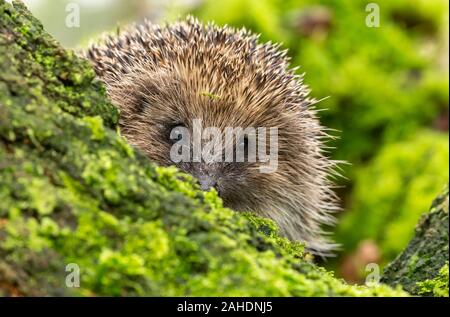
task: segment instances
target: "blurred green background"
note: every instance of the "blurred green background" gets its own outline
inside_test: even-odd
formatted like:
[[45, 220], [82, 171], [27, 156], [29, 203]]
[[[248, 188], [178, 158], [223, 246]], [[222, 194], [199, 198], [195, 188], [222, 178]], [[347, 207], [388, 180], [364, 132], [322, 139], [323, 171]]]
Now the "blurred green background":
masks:
[[[364, 282], [365, 264], [374, 262], [384, 265], [395, 257], [406, 245], [421, 214], [427, 211], [433, 198], [448, 180], [449, 147], [448, 142], [449, 89], [448, 74], [449, 63], [448, 22], [448, 0], [380, 0], [375, 2], [380, 8], [380, 27], [367, 27], [365, 6], [372, 1], [350, 0], [226, 0], [222, 1], [198, 0], [159, 1], [101, 0], [94, 1], [26, 0], [28, 7], [43, 23], [46, 29], [66, 47], [82, 48], [105, 31], [112, 31], [128, 23], [148, 18], [156, 22], [170, 21], [190, 13], [202, 20], [240, 27], [244, 26], [261, 35], [261, 41], [282, 42], [292, 59], [292, 66], [300, 66], [298, 73], [306, 73], [305, 80], [312, 90], [312, 95], [318, 99], [326, 98], [318, 104], [323, 124], [338, 131], [331, 133], [339, 138], [329, 143], [331, 157], [351, 163], [343, 167], [346, 179], [340, 179], [338, 193], [342, 199], [343, 210], [338, 216], [340, 221], [334, 231], [335, 238], [342, 246], [336, 257], [321, 264], [336, 270], [338, 275], [350, 282]], [[78, 3], [80, 11], [80, 26], [71, 28], [66, 27], [67, 3]]]

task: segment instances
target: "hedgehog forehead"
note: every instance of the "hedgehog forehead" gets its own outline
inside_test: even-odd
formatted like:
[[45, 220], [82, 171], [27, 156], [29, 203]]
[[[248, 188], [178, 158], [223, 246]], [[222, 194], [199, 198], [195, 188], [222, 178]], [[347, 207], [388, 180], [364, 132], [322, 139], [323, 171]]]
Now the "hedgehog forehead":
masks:
[[184, 64], [175, 64], [164, 70], [159, 69], [155, 72], [150, 71], [146, 74], [147, 80], [143, 85], [144, 91], [153, 104], [159, 103], [164, 105], [168, 111], [177, 112], [187, 119], [200, 118], [212, 125], [220, 127], [226, 123], [236, 126], [243, 126], [261, 124], [277, 119], [281, 113], [295, 113], [296, 118], [302, 109], [302, 104], [306, 102], [305, 98], [299, 93], [300, 84], [292, 78], [285, 78], [281, 76], [268, 77], [248, 69], [245, 76], [236, 72], [225, 72], [220, 60], [213, 68], [209, 65], [196, 65], [189, 67]]
[[[264, 90], [257, 87], [257, 80], [232, 80], [228, 83], [217, 78], [217, 74], [203, 74], [203, 69], [194, 68], [189, 71], [185, 68], [179, 67], [169, 69], [145, 72], [137, 75], [128, 81], [137, 83], [137, 93], [145, 102], [145, 112], [147, 117], [159, 120], [182, 123], [190, 127], [194, 119], [200, 119], [205, 127], [215, 127], [222, 129], [229, 127], [271, 127], [278, 126], [290, 120], [297, 121], [299, 116], [300, 108], [297, 104], [289, 104], [289, 98], [294, 99], [289, 93], [282, 94], [271, 86]], [[122, 85], [122, 89], [129, 90]], [[282, 89], [287, 90], [289, 85]], [[143, 111], [139, 107], [137, 111]]]

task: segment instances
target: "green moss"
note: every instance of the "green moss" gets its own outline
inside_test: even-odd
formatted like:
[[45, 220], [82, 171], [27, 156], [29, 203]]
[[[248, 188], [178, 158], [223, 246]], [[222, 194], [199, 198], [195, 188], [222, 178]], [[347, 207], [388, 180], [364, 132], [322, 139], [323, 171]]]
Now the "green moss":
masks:
[[211, 99], [219, 99], [222, 98], [218, 95], [214, 94], [210, 92], [203, 92], [199, 95], [207, 97]]
[[[324, 270], [307, 261], [301, 245], [280, 237], [273, 222], [224, 208], [216, 192], [203, 193], [192, 178], [172, 168], [157, 167], [131, 148], [117, 132], [117, 110], [107, 101], [104, 89], [94, 80], [92, 71], [87, 64], [62, 48], [49, 37], [21, 3], [15, 2], [14, 7], [0, 0], [0, 41], [10, 43], [0, 47], [0, 202], [0, 295], [106, 295], [189, 296], [194, 295], [215, 296], [404, 296], [406, 292], [383, 285], [369, 287], [348, 285]], [[81, 283], [79, 288], [66, 287], [66, 266], [72, 263], [79, 266]]]
[[104, 138], [105, 134], [102, 118], [98, 116], [94, 117], [85, 116], [83, 119], [92, 131], [92, 140], [101, 140]]
[[447, 261], [446, 264], [440, 269], [439, 274], [436, 278], [427, 280], [422, 282], [418, 282], [417, 285], [419, 288], [418, 294], [428, 296], [445, 297], [449, 297], [449, 267]]

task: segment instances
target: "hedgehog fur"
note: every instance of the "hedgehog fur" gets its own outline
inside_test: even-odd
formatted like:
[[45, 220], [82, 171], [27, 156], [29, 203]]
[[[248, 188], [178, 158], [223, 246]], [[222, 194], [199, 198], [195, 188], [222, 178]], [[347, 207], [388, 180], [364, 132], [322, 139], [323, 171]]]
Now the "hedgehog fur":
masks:
[[[336, 175], [336, 162], [327, 158], [325, 143], [329, 136], [318, 120], [314, 105], [318, 102], [309, 96], [309, 90], [303, 83], [303, 76], [295, 75], [295, 69], [290, 67], [286, 51], [271, 43], [260, 44], [257, 36], [246, 30], [200, 23], [195, 18], [190, 18], [162, 26], [146, 22], [133, 26], [114, 36], [107, 36], [100, 42], [91, 46], [84, 54], [92, 63], [99, 79], [105, 83], [108, 94], [120, 111], [120, 129], [125, 138], [154, 161], [163, 166], [174, 165], [200, 179], [205, 174], [214, 179], [214, 184], [225, 205], [236, 210], [253, 212], [261, 216], [273, 219], [278, 225], [282, 234], [291, 239], [304, 242], [310, 252], [321, 255], [329, 255], [335, 246], [327, 237], [321, 226], [334, 223], [333, 213], [339, 209], [330, 176]], [[168, 139], [168, 128], [180, 123], [187, 127], [193, 118], [201, 118], [204, 125], [222, 128], [227, 126], [252, 127], [278, 127], [278, 169], [274, 174], [259, 173], [258, 163], [226, 163], [210, 166], [200, 163], [173, 163], [169, 156], [171, 143]]]

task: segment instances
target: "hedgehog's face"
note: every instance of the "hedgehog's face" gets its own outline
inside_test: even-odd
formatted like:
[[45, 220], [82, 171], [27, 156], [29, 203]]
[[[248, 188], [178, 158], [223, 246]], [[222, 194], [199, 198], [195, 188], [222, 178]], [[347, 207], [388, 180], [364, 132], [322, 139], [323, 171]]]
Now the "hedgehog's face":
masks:
[[[278, 186], [283, 186], [287, 180], [289, 161], [302, 152], [298, 147], [304, 141], [297, 115], [290, 114], [294, 109], [281, 111], [267, 100], [258, 104], [245, 101], [238, 91], [241, 87], [228, 87], [217, 93], [217, 88], [212, 92], [205, 89], [195, 89], [185, 80], [173, 74], [160, 72], [151, 74], [147, 80], [130, 81], [130, 87], [120, 84], [120, 92], [113, 91], [114, 100], [121, 110], [121, 132], [127, 139], [160, 165], [174, 165], [195, 177], [203, 190], [215, 188], [227, 206], [237, 210], [254, 211], [261, 209], [261, 195], [275, 196], [269, 189], [273, 190]], [[263, 149], [266, 156], [262, 157], [258, 150]], [[258, 99], [256, 95], [247, 98]], [[279, 161], [284, 163], [278, 166]]]

